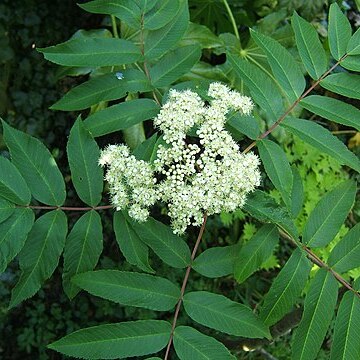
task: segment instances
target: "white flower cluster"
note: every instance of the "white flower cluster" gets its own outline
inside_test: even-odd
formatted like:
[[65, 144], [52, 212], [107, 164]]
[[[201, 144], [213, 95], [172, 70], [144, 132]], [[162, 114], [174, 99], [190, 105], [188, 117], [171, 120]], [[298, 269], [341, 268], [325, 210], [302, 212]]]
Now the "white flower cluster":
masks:
[[[254, 107], [251, 99], [238, 93], [219, 83], [211, 83], [208, 94], [212, 99], [208, 105], [195, 93], [189, 90], [181, 91], [171, 90], [167, 102], [153, 122], [162, 131], [166, 145], [160, 145], [157, 150], [157, 158], [153, 165], [135, 159], [124, 145], [110, 146], [102, 152], [99, 162], [102, 166], [108, 165], [106, 179], [109, 183], [113, 203], [118, 210], [129, 206], [129, 215], [140, 221], [145, 221], [148, 215], [148, 208], [158, 200], [167, 203], [174, 233], [182, 234], [189, 225], [200, 226], [205, 213], [210, 215], [224, 211], [230, 212], [244, 205], [247, 194], [260, 184], [259, 159], [255, 154], [241, 154], [238, 146], [229, 133], [225, 130], [226, 114], [232, 109], [248, 115]], [[197, 137], [191, 138], [188, 134], [190, 130], [196, 131]], [[155, 181], [157, 175], [160, 181]]]

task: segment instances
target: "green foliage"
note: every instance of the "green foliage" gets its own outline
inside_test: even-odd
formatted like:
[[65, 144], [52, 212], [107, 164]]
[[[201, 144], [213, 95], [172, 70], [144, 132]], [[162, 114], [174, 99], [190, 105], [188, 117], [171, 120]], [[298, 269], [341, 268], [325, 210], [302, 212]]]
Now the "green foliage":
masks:
[[[341, 100], [340, 95], [359, 101], [359, 75], [346, 70], [359, 71], [359, 31], [351, 35], [351, 25], [336, 3], [330, 6], [328, 32], [329, 49], [325, 49], [315, 27], [295, 12], [291, 18], [291, 27], [282, 25], [287, 16], [286, 11], [270, 13], [277, 2], [256, 1], [251, 12], [243, 13], [250, 6], [248, 1], [235, 2], [202, 0], [200, 5], [184, 0], [142, 0], [114, 2], [95, 0], [79, 6], [90, 13], [110, 15], [112, 30], [80, 31], [69, 40], [57, 45], [38, 49], [49, 61], [63, 66], [62, 73], [74, 76], [89, 74], [89, 79], [72, 89], [51, 107], [56, 111], [87, 111], [72, 124], [67, 143], [68, 168], [59, 161], [63, 172], [71, 175], [64, 178], [55, 161], [56, 150], [52, 153], [37, 139], [12, 127], [3, 120], [3, 139], [12, 159], [0, 156], [0, 273], [17, 256], [22, 275], [12, 291], [10, 309], [37, 292], [56, 270], [62, 253], [64, 258], [62, 273], [64, 291], [71, 300], [83, 289], [94, 302], [105, 299], [122, 306], [125, 321], [63, 332], [71, 333], [50, 344], [49, 348], [65, 355], [89, 359], [113, 359], [144, 356], [158, 353], [173, 341], [174, 349], [179, 359], [235, 359], [234, 355], [224, 346], [228, 335], [259, 340], [259, 346], [276, 335], [276, 322], [282, 322], [290, 311], [302, 304], [301, 294], [305, 296], [303, 316], [292, 340], [292, 359], [312, 360], [317, 358], [337, 306], [338, 282], [346, 284], [339, 274], [359, 267], [359, 226], [355, 226], [343, 237], [344, 222], [349, 228], [354, 221], [356, 191], [355, 172], [360, 172], [360, 159], [331, 130], [342, 125], [359, 130], [357, 107]], [[244, 148], [252, 140], [245, 153], [257, 145], [264, 170], [262, 188], [249, 195], [242, 211], [228, 216], [229, 228], [221, 227], [218, 218], [209, 219], [207, 227], [210, 249], [201, 244], [202, 252], [198, 257], [196, 251], [202, 235], [191, 230], [186, 239], [173, 234], [169, 226], [155, 218], [167, 219], [165, 209], [161, 206], [153, 210], [147, 223], [137, 223], [124, 211], [100, 217], [99, 212], [112, 207], [103, 203], [103, 173], [98, 164], [99, 148], [113, 139], [138, 145], [132, 153], [139, 159], [154, 163], [157, 148], [166, 143], [150, 121], [157, 115], [171, 88], [183, 89], [190, 88], [203, 95], [212, 81], [221, 81], [251, 96], [255, 103], [254, 115], [227, 114], [227, 127]], [[358, 335], [359, 300], [357, 291], [347, 291], [339, 303], [331, 346], [331, 358], [355, 359], [359, 356]], [[280, 263], [283, 269], [252, 289], [260, 276], [251, 274], [267, 267], [267, 263]], [[66, 189], [71, 196], [75, 193], [87, 207], [65, 206]], [[226, 277], [223, 281], [231, 290], [228, 298], [218, 293], [228, 291], [217, 282], [206, 282], [200, 275], [210, 278]], [[67, 210], [86, 211], [83, 216], [70, 221], [71, 230], [67, 236]], [[105, 241], [104, 251], [117, 259], [109, 265], [103, 260], [95, 271], [103, 250], [103, 237]], [[254, 29], [249, 32], [239, 31], [236, 21], [240, 18]], [[311, 261], [322, 267], [310, 281]], [[218, 22], [211, 16], [205, 16], [207, 9], [217, 9]], [[196, 128], [191, 130], [190, 142], [197, 142]], [[228, 30], [227, 15], [236, 36], [224, 32]], [[257, 23], [253, 14], [270, 14]], [[109, 221], [112, 217], [115, 236], [111, 233]], [[168, 312], [159, 314], [131, 308]], [[118, 250], [125, 259], [119, 266]], [[179, 283], [178, 272], [183, 273], [183, 284]], [[191, 326], [178, 326], [178, 315], [182, 322]], [[199, 274], [192, 278], [191, 267]], [[308, 74], [313, 79], [306, 88]], [[148, 320], [128, 321], [130, 317]], [[348, 174], [340, 165], [350, 167]], [[196, 244], [191, 252], [188, 244]], [[304, 109], [314, 114], [311, 118]]]

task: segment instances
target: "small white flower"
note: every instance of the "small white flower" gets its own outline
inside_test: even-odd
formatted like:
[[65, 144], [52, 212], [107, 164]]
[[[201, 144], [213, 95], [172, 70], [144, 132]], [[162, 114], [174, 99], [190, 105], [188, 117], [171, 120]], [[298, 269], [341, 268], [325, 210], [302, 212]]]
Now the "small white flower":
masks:
[[[229, 133], [225, 130], [226, 114], [231, 110], [239, 111], [243, 114], [249, 114], [253, 107], [252, 100], [220, 83], [212, 83], [207, 94], [213, 99], [208, 106], [196, 93], [189, 90], [181, 91], [171, 90], [168, 99], [153, 122], [162, 131], [166, 146], [160, 145], [157, 150], [156, 159], [153, 164], [136, 159], [125, 145], [111, 145], [102, 151], [99, 164], [108, 168], [105, 178], [108, 182], [112, 201], [117, 210], [129, 207], [129, 215], [138, 221], [146, 221], [149, 215], [149, 209], [157, 200], [168, 204], [168, 210], [174, 233], [181, 234], [191, 225], [197, 226], [201, 225], [205, 213], [210, 215], [224, 211], [233, 211], [243, 206], [247, 194], [260, 184], [259, 159], [253, 153], [241, 154], [238, 146]], [[188, 143], [188, 131], [197, 127], [198, 144]], [[157, 175], [162, 179], [157, 181]]]

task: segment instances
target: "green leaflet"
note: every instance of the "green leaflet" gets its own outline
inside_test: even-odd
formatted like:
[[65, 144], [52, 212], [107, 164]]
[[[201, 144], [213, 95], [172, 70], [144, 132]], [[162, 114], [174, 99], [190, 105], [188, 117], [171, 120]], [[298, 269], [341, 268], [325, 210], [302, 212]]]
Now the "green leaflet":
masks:
[[29, 189], [24, 179], [16, 167], [7, 159], [1, 156], [0, 157], [0, 196], [14, 203], [21, 205], [29, 205], [31, 198], [31, 194]]
[[323, 247], [330, 243], [339, 231], [355, 201], [356, 190], [356, 185], [351, 179], [338, 185], [321, 199], [309, 216], [305, 224], [303, 232], [303, 242], [311, 247]]
[[134, 149], [133, 154], [138, 160], [142, 160], [150, 162], [154, 155], [155, 151], [157, 148], [156, 144], [158, 143], [159, 139], [157, 133], [154, 133], [152, 136], [141, 143]]
[[335, 122], [341, 124], [352, 127], [360, 131], [360, 110], [353, 106], [342, 101], [330, 97], [315, 95], [310, 96], [306, 97], [300, 102], [301, 106], [314, 113], [322, 117]]
[[281, 125], [304, 141], [324, 152], [336, 159], [340, 164], [349, 166], [360, 173], [360, 161], [341, 141], [331, 134], [328, 130], [314, 122], [307, 120], [292, 118], [288, 118], [283, 121]]
[[0, 197], [0, 223], [4, 221], [11, 216], [15, 209], [15, 205], [6, 200]]
[[331, 349], [330, 360], [356, 360], [360, 358], [360, 345], [359, 341], [360, 325], [360, 299], [350, 291], [347, 291], [341, 301], [338, 311], [334, 330], [334, 334]]
[[300, 324], [296, 331], [292, 347], [292, 360], [315, 360], [319, 351], [331, 321], [337, 300], [338, 290], [338, 284], [333, 275], [324, 269], [320, 269], [315, 276], [311, 283], [309, 291], [305, 299], [304, 308], [304, 312]]
[[257, 44], [265, 53], [273, 73], [275, 77], [281, 86], [291, 102], [296, 101], [298, 97], [300, 97], [304, 90], [306, 85], [305, 79], [299, 66], [292, 55], [277, 41], [269, 37], [255, 31], [251, 31], [251, 35]]
[[72, 181], [78, 195], [83, 202], [90, 206], [96, 206], [101, 201], [103, 186], [103, 170], [98, 164], [98, 160], [100, 156], [100, 150], [97, 144], [90, 134], [85, 128], [80, 118], [78, 118], [70, 132], [67, 145], [67, 153], [71, 174]]
[[115, 38], [75, 38], [54, 46], [52, 46], [45, 48], [38, 48], [37, 50], [43, 53], [45, 58], [46, 59], [54, 63], [65, 66], [83, 67], [81, 66], [90, 67], [113, 66], [132, 63], [141, 60], [141, 53], [139, 48], [133, 43], [127, 40]]
[[235, 260], [238, 255], [239, 249], [239, 245], [230, 245], [232, 246], [216, 247], [210, 248], [206, 250], [198, 256], [196, 257], [192, 267], [193, 269], [202, 275], [211, 278], [216, 278], [233, 274]]
[[241, 247], [235, 260], [234, 272], [234, 276], [238, 283], [242, 283], [258, 269], [271, 255], [279, 239], [279, 234], [276, 226], [271, 224], [263, 225], [252, 238]]
[[174, 346], [176, 353], [181, 360], [234, 360], [235, 358], [222, 343], [209, 336], [205, 335], [191, 327], [185, 326], [179, 326], [175, 328], [174, 337]]
[[199, 44], [202, 49], [213, 49], [218, 48], [223, 46], [223, 42], [207, 27], [196, 23], [190, 22], [189, 26], [186, 33], [181, 40], [181, 44], [191, 45], [195, 43]]
[[52, 275], [58, 264], [60, 256], [63, 250], [65, 243], [65, 239], [67, 232], [67, 219], [65, 214], [60, 210], [54, 210], [38, 218], [29, 234], [25, 244], [19, 255], [19, 261], [22, 272], [18, 282], [13, 290], [9, 307], [12, 308], [24, 300], [34, 295], [40, 288], [43, 283]]
[[133, 69], [127, 69], [121, 71], [123, 78], [119, 80], [116, 76], [116, 73], [111, 73], [95, 77], [84, 83], [73, 88], [66, 93], [61, 99], [51, 106], [51, 109], [67, 111], [82, 110], [99, 103], [103, 101], [108, 101], [120, 99], [128, 93], [143, 92], [147, 92], [152, 90], [152, 86], [144, 73], [139, 70]]
[[142, 241], [152, 249], [159, 257], [162, 260], [169, 265], [176, 268], [185, 268], [190, 262], [190, 250], [188, 246], [182, 238], [174, 234], [171, 228], [152, 218], [150, 218], [143, 224], [135, 222], [133, 223], [133, 227], [136, 233]]
[[266, 172], [269, 177], [275, 188], [279, 190], [282, 196], [284, 202], [289, 209], [291, 206], [291, 193], [293, 185], [293, 177], [291, 168], [288, 161], [285, 153], [281, 147], [277, 144], [270, 140], [264, 139], [257, 142], [260, 157], [265, 168]]
[[175, 46], [185, 33], [188, 27], [189, 23], [189, 15], [188, 4], [187, 0], [180, 0], [180, 6], [178, 11], [172, 21], [165, 26], [157, 30], [151, 31], [150, 30], [145, 40], [144, 53], [145, 51], [145, 58], [152, 60], [159, 58]]
[[64, 251], [63, 287], [65, 292], [70, 299], [74, 298], [81, 289], [74, 284], [70, 282], [71, 277], [77, 274], [92, 270], [96, 265], [97, 263], [103, 248], [103, 237], [101, 219], [99, 215], [96, 211], [92, 210], [81, 216], [75, 224], [72, 229], [66, 240]]
[[326, 56], [325, 51], [320, 41], [317, 33], [314, 27], [309, 23], [301, 17], [295, 11], [292, 17], [292, 27], [294, 31], [295, 35], [296, 44], [299, 51], [300, 56], [305, 67], [311, 77], [315, 80], [319, 79], [326, 71], [328, 62]]
[[75, 284], [93, 295], [125, 305], [150, 309], [160, 311], [167, 311], [173, 309], [180, 297], [180, 289], [167, 279], [147, 274], [113, 270], [100, 270], [96, 271], [91, 271], [76, 275], [71, 279]]
[[360, 75], [346, 73], [338, 73], [329, 75], [320, 82], [320, 85], [324, 88], [338, 94], [348, 97], [356, 99], [360, 99]]
[[7, 266], [21, 250], [25, 242], [27, 236], [33, 225], [34, 221], [34, 214], [31, 209], [23, 208], [15, 208], [11, 216], [1, 223], [0, 224], [0, 274], [4, 272]]
[[329, 16], [328, 37], [330, 50], [333, 57], [338, 60], [346, 53], [349, 40], [350, 40], [352, 31], [351, 26], [346, 16], [342, 12], [337, 3], [330, 4]]
[[64, 337], [48, 346], [49, 348], [69, 356], [79, 357], [86, 359], [115, 359], [146, 355], [158, 352], [165, 347], [168, 341], [171, 329], [171, 325], [167, 322], [159, 320], [143, 320], [101, 325], [79, 330]]
[[10, 152], [12, 161], [25, 180], [34, 198], [43, 203], [49, 205], [55, 205], [60, 206], [64, 203], [66, 196], [64, 181], [55, 161], [49, 151], [39, 140], [9, 126], [3, 121], [3, 128], [4, 140]]
[[345, 58], [341, 61], [341, 66], [346, 69], [353, 71], [360, 72], [360, 55], [355, 55], [353, 56], [349, 56]]
[[157, 0], [155, 5], [144, 15], [144, 29], [149, 30], [156, 30], [161, 28], [173, 21], [174, 18], [178, 12], [180, 8], [182, 1], [180, 0]]
[[273, 282], [268, 293], [264, 296], [264, 302], [260, 310], [259, 318], [267, 325], [271, 326], [280, 320], [285, 315], [289, 312], [302, 292], [307, 280], [312, 266], [310, 262], [299, 249], [296, 249], [291, 256]]
[[232, 112], [228, 117], [226, 126], [232, 130], [232, 128], [238, 131], [243, 134], [244, 134], [251, 139], [256, 140], [257, 138], [260, 134], [260, 129], [258, 124], [256, 120], [253, 116], [248, 115], [242, 115], [238, 112]]
[[360, 55], [360, 29], [358, 28], [354, 34], [353, 34], [348, 43], [347, 48], [347, 53], [350, 55]]
[[[156, 0], [150, 0], [146, 2], [142, 1], [134, 0], [122, 0], [121, 2], [117, 1], [101, 0], [96, 0], [82, 4], [78, 4], [81, 8], [87, 11], [92, 13], [113, 15], [123, 21], [130, 26], [134, 28], [140, 27], [141, 21], [141, 17], [143, 13], [151, 9], [151, 7], [155, 5]], [[143, 6], [148, 2], [146, 8]]]
[[356, 268], [360, 266], [360, 224], [357, 224], [338, 242], [334, 249], [331, 251], [328, 262], [329, 266], [339, 273], [344, 273], [352, 269]]
[[275, 223], [287, 232], [295, 239], [299, 238], [298, 237], [298, 232], [293, 221], [285, 208], [278, 205], [272, 197], [266, 193], [259, 190], [257, 190], [249, 195], [244, 206], [244, 210], [254, 217], [260, 221], [267, 222]]
[[145, 120], [147, 120], [155, 117], [159, 111], [159, 107], [155, 101], [148, 99], [136, 99], [134, 100], [126, 101], [116, 105], [111, 106], [103, 110], [94, 113], [84, 120], [84, 125], [94, 137], [100, 136], [128, 128]]
[[291, 213], [293, 218], [296, 218], [299, 214], [301, 212], [304, 200], [304, 189], [302, 181], [299, 170], [294, 166], [292, 166], [293, 180], [293, 184], [291, 196]]
[[154, 273], [154, 271], [149, 264], [148, 255], [148, 247], [142, 242], [140, 238], [137, 234], [134, 229], [134, 221], [124, 212], [118, 211], [114, 213], [114, 228], [116, 239], [121, 251], [125, 258], [127, 262], [131, 264], [136, 266], [142, 270], [146, 272]]
[[281, 115], [284, 109], [282, 97], [278, 89], [273, 81], [260, 69], [254, 65], [250, 64], [246, 61], [241, 59], [228, 51], [227, 58], [238, 81], [243, 80], [245, 84], [250, 90], [252, 96], [255, 102], [265, 111], [271, 122], [275, 122]]
[[150, 76], [153, 87], [161, 87], [168, 86], [179, 78], [186, 73], [190, 71], [194, 64], [199, 60], [201, 55], [201, 51], [200, 46], [195, 44], [176, 48], [175, 50], [171, 51], [163, 56], [154, 66], [150, 68]]
[[204, 291], [197, 291], [185, 294], [183, 302], [186, 312], [192, 319], [200, 324], [231, 335], [242, 336], [249, 338], [271, 338], [269, 330], [255, 315], [249, 308], [242, 304], [234, 302], [223, 296]]

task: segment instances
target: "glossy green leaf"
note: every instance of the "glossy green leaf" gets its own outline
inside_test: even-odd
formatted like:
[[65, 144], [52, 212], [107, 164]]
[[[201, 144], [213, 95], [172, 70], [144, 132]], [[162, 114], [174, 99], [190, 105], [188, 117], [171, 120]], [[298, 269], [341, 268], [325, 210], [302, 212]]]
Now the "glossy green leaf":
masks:
[[15, 205], [6, 200], [0, 197], [0, 223], [4, 221], [11, 216], [15, 209]]
[[259, 190], [257, 190], [249, 195], [244, 206], [244, 210], [257, 219], [264, 222], [268, 222], [275, 223], [287, 232], [295, 239], [298, 238], [298, 232], [295, 225], [288, 212], [284, 207], [279, 206], [276, 202], [271, 196], [264, 192]]
[[134, 149], [133, 154], [138, 160], [150, 161], [153, 155], [157, 141], [158, 141], [158, 136], [155, 132], [152, 136], [141, 143]]
[[139, 70], [132, 69], [121, 70], [123, 77], [122, 79], [118, 79], [115, 73], [106, 74], [93, 78], [88, 81], [69, 90], [61, 99], [51, 106], [51, 109], [56, 110], [70, 111], [81, 110], [88, 108], [103, 101], [108, 101], [120, 99], [128, 93], [143, 92], [147, 92], [152, 90], [150, 83], [145, 74]]
[[234, 360], [235, 358], [222, 343], [209, 336], [205, 335], [191, 327], [185, 326], [179, 326], [175, 328], [174, 337], [174, 346], [176, 353], [180, 360]]
[[87, 212], [79, 218], [73, 227], [66, 240], [64, 252], [63, 288], [65, 292], [70, 299], [74, 298], [80, 290], [74, 283], [70, 282], [71, 277], [77, 274], [92, 270], [93, 270], [97, 263], [103, 248], [103, 237], [101, 219], [99, 215], [96, 211], [92, 210], [92, 211]]
[[160, 311], [167, 311], [174, 308], [180, 296], [180, 289], [167, 279], [147, 274], [113, 270], [100, 270], [96, 271], [91, 271], [76, 275], [71, 279], [75, 284], [93, 295], [125, 305], [150, 309]]
[[344, 68], [351, 71], [360, 72], [360, 55], [356, 55], [352, 56], [348, 56], [342, 60], [340, 65]]
[[242, 304], [233, 301], [223, 296], [204, 291], [198, 291], [185, 294], [183, 302], [186, 312], [192, 319], [200, 324], [231, 335], [240, 336], [244, 336], [248, 338], [270, 338], [270, 334], [269, 330], [256, 316], [249, 308]]
[[306, 97], [300, 102], [301, 106], [314, 113], [322, 117], [335, 122], [341, 124], [352, 127], [360, 131], [360, 110], [353, 106], [344, 102], [330, 97], [315, 95], [310, 96]]
[[[84, 4], [78, 4], [81, 8], [89, 12], [99, 14], [103, 14], [114, 15], [122, 21], [134, 28], [140, 27], [142, 13], [146, 10], [140, 5], [145, 3], [144, 2], [133, 0], [112, 1], [106, 0], [94, 0], [96, 1], [91, 1]], [[156, 1], [152, 0], [148, 2], [154, 4]]]
[[306, 221], [303, 233], [303, 242], [311, 247], [323, 247], [330, 243], [339, 231], [355, 201], [356, 190], [356, 185], [351, 179], [338, 185], [331, 191], [326, 194], [318, 203]]
[[273, 282], [268, 293], [264, 296], [264, 302], [260, 310], [259, 318], [267, 325], [270, 326], [276, 323], [286, 315], [292, 308], [304, 288], [310, 272], [312, 265], [302, 252], [298, 249], [296, 249], [291, 256]]
[[127, 262], [138, 267], [143, 271], [152, 273], [155, 271], [149, 266], [148, 253], [148, 248], [146, 244], [142, 242], [140, 238], [135, 231], [133, 227], [134, 226], [134, 222], [128, 215], [123, 212], [117, 211], [114, 215], [114, 228], [116, 239], [121, 251], [125, 258]]
[[155, 59], [160, 57], [173, 48], [176, 44], [182, 37], [185, 33], [189, 25], [189, 11], [188, 7], [187, 0], [180, 0], [180, 6], [178, 11], [172, 21], [165, 26], [157, 30], [151, 31], [150, 30], [145, 40], [144, 53], [145, 51], [145, 58], [150, 59]]
[[20, 251], [23, 247], [28, 234], [32, 227], [34, 222], [34, 214], [32, 210], [27, 208], [18, 208], [13, 211], [12, 215], [0, 224], [0, 274], [4, 272], [7, 266], [14, 258]]
[[340, 164], [349, 166], [360, 173], [360, 160], [337, 138], [331, 134], [328, 130], [314, 122], [306, 120], [294, 118], [288, 118], [283, 121], [281, 125], [299, 138], [336, 159]]
[[281, 147], [277, 144], [271, 140], [263, 139], [257, 143], [260, 157], [265, 168], [265, 170], [275, 188], [279, 190], [286, 205], [289, 209], [291, 206], [291, 194], [293, 183], [293, 177], [291, 168], [288, 161], [285, 153]]
[[78, 119], [73, 126], [70, 132], [67, 145], [67, 153], [71, 174], [73, 184], [78, 195], [83, 202], [90, 206], [96, 206], [101, 201], [103, 186], [103, 171], [98, 162], [100, 155], [100, 150], [97, 144], [90, 134], [88, 130], [86, 130], [81, 119]]
[[356, 224], [340, 241], [331, 252], [328, 262], [329, 266], [339, 273], [344, 273], [352, 269], [360, 267], [360, 224]]
[[182, 3], [181, 0], [157, 0], [155, 5], [144, 15], [144, 29], [149, 30], [156, 30], [161, 28], [172, 21], [178, 12]]
[[270, 257], [279, 239], [279, 234], [276, 226], [271, 224], [267, 224], [262, 226], [252, 238], [241, 247], [236, 259], [235, 258], [234, 276], [238, 283], [242, 283], [257, 270], [259, 269], [262, 264]]
[[255, 102], [264, 110], [271, 121], [274, 123], [283, 112], [283, 102], [282, 97], [276, 85], [264, 72], [254, 65], [253, 65], [229, 52], [227, 54], [227, 58], [237, 80], [243, 80], [245, 84], [250, 90], [250, 92]]
[[258, 123], [254, 117], [249, 115], [242, 115], [238, 112], [234, 112], [228, 116], [226, 127], [231, 131], [232, 128], [241, 133], [254, 140], [260, 135], [260, 129]]
[[31, 198], [31, 194], [29, 189], [24, 179], [16, 167], [7, 159], [1, 156], [0, 157], [0, 197], [4, 198], [14, 203], [21, 205], [29, 205]]
[[360, 28], [358, 28], [354, 34], [353, 34], [348, 43], [347, 48], [347, 53], [350, 55], [360, 55]]
[[159, 107], [155, 101], [150, 99], [136, 99], [134, 100], [126, 101], [116, 105], [111, 106], [103, 110], [94, 113], [84, 120], [84, 125], [94, 137], [100, 136], [128, 128], [141, 122], [155, 117], [159, 111]]
[[350, 23], [339, 7], [337, 3], [334, 3], [330, 5], [329, 15], [328, 36], [330, 50], [333, 57], [338, 61], [346, 52], [348, 43], [351, 37], [352, 31]]
[[34, 198], [43, 203], [49, 205], [55, 205], [60, 206], [64, 203], [66, 196], [64, 179], [60, 172], [54, 159], [47, 148], [38, 140], [28, 135], [9, 126], [3, 121], [4, 140], [10, 151], [12, 162], [17, 168], [25, 180]]
[[150, 68], [150, 76], [152, 83], [153, 87], [161, 87], [168, 86], [190, 70], [193, 66], [200, 58], [201, 54], [201, 48], [197, 45], [191, 45], [187, 46], [179, 47], [163, 56], [154, 66]]
[[29, 234], [24, 246], [19, 255], [19, 261], [22, 272], [19, 280], [12, 292], [10, 307], [11, 308], [17, 305], [22, 301], [34, 295], [46, 280], [51, 277], [57, 266], [65, 244], [65, 239], [67, 232], [67, 216], [60, 210], [54, 210], [38, 218]]
[[146, 244], [167, 264], [176, 268], [185, 268], [190, 262], [190, 249], [184, 240], [180, 237], [174, 234], [171, 228], [152, 218], [150, 218], [144, 223], [134, 223], [134, 229], [142, 241]]
[[296, 166], [292, 166], [293, 179], [293, 183], [291, 197], [291, 213], [293, 218], [296, 218], [300, 213], [301, 212], [304, 201], [304, 188], [300, 174], [300, 173]]
[[359, 340], [360, 326], [360, 298], [350, 291], [347, 291], [342, 299], [337, 313], [332, 344], [331, 349], [330, 360], [356, 360], [360, 358], [360, 344]]
[[292, 27], [294, 31], [295, 35], [296, 44], [299, 51], [300, 56], [305, 67], [311, 77], [315, 80], [319, 79], [326, 71], [328, 62], [326, 56], [325, 51], [321, 43], [317, 33], [314, 27], [295, 12], [293, 13], [292, 20]]
[[306, 85], [305, 79], [298, 64], [292, 55], [280, 43], [273, 39], [260, 33], [251, 30], [251, 35], [257, 44], [265, 53], [270, 66], [275, 77], [291, 102], [296, 101], [298, 97], [300, 97], [304, 90]]
[[223, 42], [206, 26], [195, 23], [190, 22], [189, 26], [186, 33], [181, 40], [181, 44], [185, 44], [189, 45], [194, 44], [199, 44], [202, 49], [215, 49], [223, 46]]
[[230, 245], [232, 246], [216, 247], [210, 248], [206, 250], [198, 256], [196, 257], [192, 267], [193, 269], [202, 275], [211, 278], [216, 278], [233, 274], [235, 260], [238, 255], [239, 249], [239, 245]]
[[330, 74], [324, 79], [319, 83], [322, 87], [333, 92], [344, 96], [356, 99], [360, 99], [360, 75], [352, 74], [343, 72], [343, 73]]
[[49, 345], [48, 348], [69, 356], [77, 357], [85, 359], [115, 359], [146, 355], [158, 352], [165, 347], [169, 339], [171, 329], [171, 325], [167, 322], [159, 320], [143, 320], [141, 321], [134, 321], [101, 325], [83, 329], [76, 331]]
[[75, 38], [59, 44], [45, 48], [38, 48], [37, 50], [44, 54], [44, 58], [59, 65], [68, 66], [80, 67], [84, 66], [89, 67], [113, 66], [132, 63], [141, 60], [141, 54], [140, 49], [130, 41], [116, 38]]
[[324, 269], [320, 269], [315, 276], [310, 285], [309, 291], [305, 299], [304, 308], [304, 312], [300, 324], [296, 331], [292, 347], [292, 360], [313, 360], [317, 358], [317, 354], [320, 349], [331, 321], [336, 304], [338, 292], [338, 284], [333, 275]]

